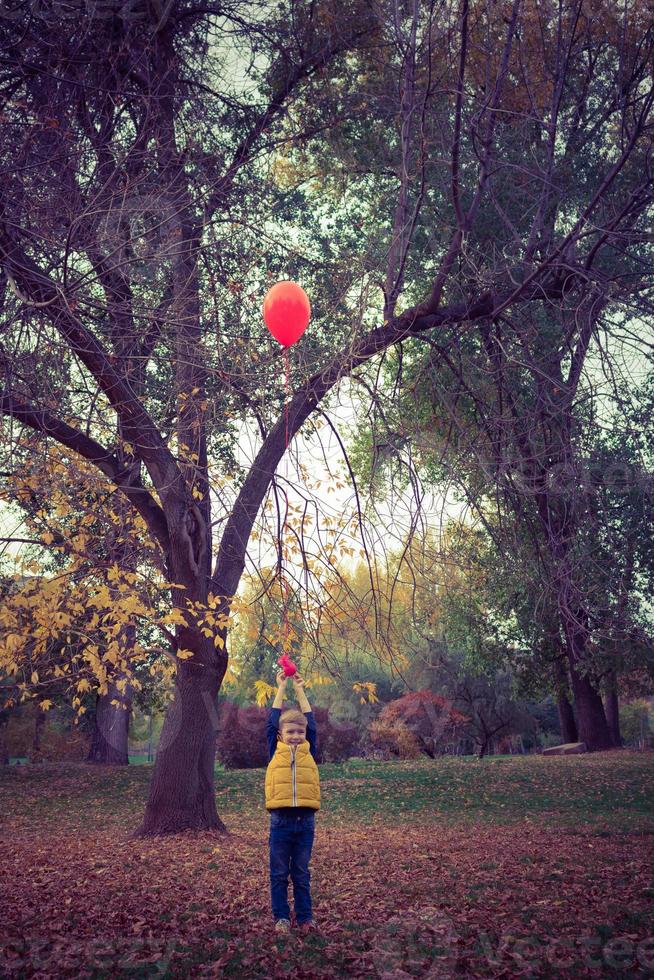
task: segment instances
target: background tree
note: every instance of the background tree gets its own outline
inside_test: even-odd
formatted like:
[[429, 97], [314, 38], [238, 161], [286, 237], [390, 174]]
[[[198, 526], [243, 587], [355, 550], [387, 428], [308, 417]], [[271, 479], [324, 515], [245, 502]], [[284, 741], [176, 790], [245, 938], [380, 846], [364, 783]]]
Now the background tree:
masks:
[[623, 728], [625, 741], [629, 744], [643, 748], [650, 744], [654, 718], [654, 713], [651, 702], [641, 698], [637, 698], [625, 705], [623, 715]]
[[[4, 670], [17, 679], [17, 691], [12, 703], [34, 697], [45, 712], [69, 695], [80, 716], [88, 711], [93, 726], [88, 761], [105, 764], [128, 764], [128, 727], [134, 691], [151, 690], [155, 673], [170, 678], [170, 664], [165, 655], [170, 635], [159, 615], [157, 595], [158, 582], [147, 575], [148, 563], [137, 570], [130, 557], [136, 551], [132, 545], [139, 537], [142, 562], [150, 554], [149, 567], [157, 563], [139, 520], [84, 461], [67, 460], [55, 444], [45, 448], [30, 438], [24, 442], [30, 451], [11, 475], [2, 497], [20, 505], [19, 540], [26, 546], [21, 575], [9, 581], [7, 595], [0, 614], [0, 653]], [[96, 694], [91, 707], [83, 694], [92, 691]], [[156, 646], [163, 637], [166, 647]]]

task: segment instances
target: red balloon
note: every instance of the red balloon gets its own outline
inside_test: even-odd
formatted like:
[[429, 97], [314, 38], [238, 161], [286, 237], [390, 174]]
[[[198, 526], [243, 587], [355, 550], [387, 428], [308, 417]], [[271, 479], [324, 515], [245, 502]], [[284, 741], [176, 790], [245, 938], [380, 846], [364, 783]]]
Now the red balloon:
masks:
[[263, 318], [272, 336], [281, 344], [286, 347], [290, 346], [296, 342], [304, 332], [309, 322], [311, 311], [308, 296], [300, 286], [290, 281], [280, 281], [270, 288], [264, 297], [263, 306]]

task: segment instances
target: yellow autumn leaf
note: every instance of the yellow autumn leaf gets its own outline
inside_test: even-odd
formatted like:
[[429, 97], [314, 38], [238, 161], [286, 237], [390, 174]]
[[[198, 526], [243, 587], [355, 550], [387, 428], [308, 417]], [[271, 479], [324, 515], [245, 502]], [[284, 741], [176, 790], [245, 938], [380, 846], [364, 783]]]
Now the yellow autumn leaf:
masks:
[[53, 703], [51, 700], [46, 699], [46, 700], [41, 701], [39, 704], [40, 709], [44, 711], [48, 710], [52, 707]]
[[193, 651], [183, 649], [179, 649], [176, 654], [177, 658], [181, 660], [186, 660], [194, 656]]
[[271, 696], [274, 696], [276, 689], [275, 687], [262, 680], [256, 680], [254, 684], [256, 692], [255, 699], [258, 706], [263, 707]]
[[171, 612], [162, 617], [160, 624], [189, 626], [188, 625], [187, 621], [181, 611], [177, 609], [173, 609]]
[[10, 655], [16, 653], [22, 649], [24, 641], [23, 642], [23, 637], [15, 633], [10, 633], [5, 638], [4, 645], [6, 653]]
[[[121, 612], [125, 614], [147, 615], [147, 610], [137, 595], [130, 595], [123, 600], [121, 600]], [[122, 587], [126, 590], [127, 586]]]
[[109, 607], [113, 605], [113, 599], [107, 587], [102, 585], [95, 594], [88, 599], [88, 605], [100, 608], [105, 607]]
[[335, 683], [332, 677], [322, 675], [316, 675], [307, 680], [307, 685], [316, 686]]
[[113, 664], [117, 665], [119, 655], [117, 649], [116, 644], [112, 643], [107, 649], [103, 656], [103, 660]]
[[37, 671], [34, 671], [31, 676], [30, 681], [31, 679], [31, 683], [36, 684], [39, 680], [39, 676]]

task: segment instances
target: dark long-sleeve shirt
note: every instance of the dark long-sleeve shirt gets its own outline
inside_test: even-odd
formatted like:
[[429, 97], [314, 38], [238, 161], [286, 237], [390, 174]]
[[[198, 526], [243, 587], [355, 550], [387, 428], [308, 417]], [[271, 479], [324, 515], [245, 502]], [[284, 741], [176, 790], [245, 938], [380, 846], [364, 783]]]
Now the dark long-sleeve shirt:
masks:
[[[267, 734], [269, 753], [269, 761], [273, 759], [278, 741], [279, 721], [282, 709], [278, 708], [272, 708], [268, 719]], [[309, 744], [311, 754], [317, 764], [317, 730], [315, 720], [312, 711], [304, 712], [307, 722], [307, 730], [306, 737]], [[297, 807], [284, 807], [276, 808], [276, 812], [283, 813], [303, 814], [316, 812], [310, 807], [295, 806]]]

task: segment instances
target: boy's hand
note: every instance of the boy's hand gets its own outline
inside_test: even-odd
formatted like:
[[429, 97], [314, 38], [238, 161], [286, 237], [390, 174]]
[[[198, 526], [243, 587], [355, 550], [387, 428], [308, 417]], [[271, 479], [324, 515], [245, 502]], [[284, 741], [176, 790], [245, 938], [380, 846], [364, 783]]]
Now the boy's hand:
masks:
[[279, 688], [285, 688], [288, 680], [282, 668], [277, 672], [276, 679]]
[[298, 673], [293, 676], [295, 694], [297, 698], [300, 708], [305, 713], [312, 710], [310, 706], [304, 687], [305, 682], [301, 675]]

